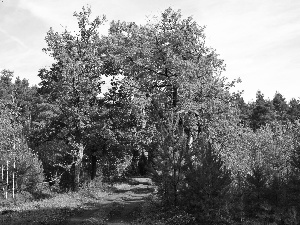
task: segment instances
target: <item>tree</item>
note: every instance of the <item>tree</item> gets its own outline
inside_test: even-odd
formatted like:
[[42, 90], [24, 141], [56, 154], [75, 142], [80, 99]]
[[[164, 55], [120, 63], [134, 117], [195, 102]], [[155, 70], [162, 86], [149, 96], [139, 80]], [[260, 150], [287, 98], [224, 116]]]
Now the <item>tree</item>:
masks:
[[21, 80], [18, 76], [13, 83], [12, 79], [13, 79], [14, 75], [14, 71], [4, 70], [0, 72], [0, 98], [6, 105], [11, 107], [14, 104], [16, 108], [16, 112], [18, 112], [18, 116], [16, 119], [22, 124], [23, 128], [23, 134], [26, 135], [30, 133], [31, 119], [31, 113], [33, 108], [35, 95], [36, 95], [37, 87], [35, 86], [30, 87], [28, 80], [26, 79]]
[[257, 165], [256, 166], [252, 168], [252, 173], [247, 175], [246, 180], [245, 200], [245, 212], [247, 217], [254, 217], [254, 218], [260, 215], [265, 213], [265, 209], [263, 207], [264, 201], [266, 200], [267, 186], [267, 181], [268, 181], [265, 174], [264, 173], [264, 168], [261, 167]]
[[[9, 174], [14, 170], [15, 176], [15, 187], [17, 191], [25, 190], [31, 193], [35, 193], [36, 191], [40, 191], [41, 184], [44, 180], [43, 169], [41, 162], [36, 154], [28, 147], [27, 142], [23, 134], [23, 128], [21, 123], [16, 120], [16, 116], [18, 112], [15, 112], [16, 108], [9, 109], [7, 106], [7, 102], [0, 101], [0, 164], [5, 165], [8, 160], [9, 162]], [[9, 186], [12, 187], [12, 181], [10, 180]], [[15, 163], [16, 167], [17, 168], [13, 169], [13, 164]]]
[[44, 69], [40, 70], [39, 75], [42, 81], [40, 91], [47, 99], [48, 103], [55, 104], [59, 110], [58, 114], [51, 122], [60, 122], [59, 132], [74, 151], [74, 158], [76, 159], [73, 163], [75, 176], [74, 189], [77, 189], [80, 181], [80, 173], [82, 161], [86, 144], [86, 130], [92, 126], [91, 115], [98, 113], [97, 97], [101, 92], [101, 86], [104, 82], [101, 80], [102, 68], [102, 52], [100, 40], [97, 29], [105, 20], [104, 16], [101, 20], [99, 17], [90, 22], [91, 9], [83, 7], [82, 12], [73, 14], [78, 19], [79, 33], [75, 35], [66, 30], [60, 34], [50, 29], [45, 37], [48, 47], [43, 50], [54, 58], [55, 62], [49, 70]]
[[238, 95], [237, 93], [236, 98], [237, 105], [240, 111], [240, 116], [241, 124], [243, 124], [245, 126], [249, 126], [251, 113], [251, 109], [250, 104], [245, 103], [244, 99], [243, 98], [239, 93]]
[[275, 118], [274, 112], [273, 105], [270, 101], [264, 99], [264, 96], [259, 90], [256, 95], [256, 101], [252, 112], [250, 125], [253, 130], [256, 130], [263, 126], [264, 126]]
[[284, 97], [278, 92], [277, 91], [272, 101], [272, 103], [274, 107], [276, 114], [276, 119], [282, 121], [288, 120], [287, 119], [287, 115], [288, 106], [286, 102]]
[[295, 122], [295, 121], [300, 119], [300, 105], [299, 100], [297, 100], [294, 98], [293, 97], [290, 101], [288, 106], [289, 106], [287, 111], [287, 115], [290, 121]]
[[224, 223], [225, 216], [227, 213], [225, 208], [229, 186], [231, 182], [231, 172], [226, 167], [220, 155], [216, 153], [211, 144], [212, 143], [199, 143], [194, 148], [201, 148], [197, 151], [202, 151], [202, 155], [193, 162], [190, 162], [196, 166], [190, 165], [190, 170], [186, 171], [185, 186], [181, 192], [181, 202], [184, 202], [188, 208], [188, 212], [194, 214], [198, 223], [214, 224], [223, 221]]
[[[145, 143], [157, 143], [158, 149], [156, 155], [158, 169], [165, 171], [164, 176], [171, 179], [173, 202], [176, 206], [178, 188], [182, 178], [182, 167], [185, 161], [185, 156], [190, 150], [190, 145], [200, 134], [213, 132], [218, 122], [227, 118], [236, 118], [237, 113], [233, 99], [228, 90], [234, 83], [227, 83], [225, 78], [221, 77], [221, 72], [225, 69], [223, 63], [213, 49], [206, 47], [205, 42], [204, 27], [200, 27], [191, 17], [183, 19], [180, 12], [168, 8], [161, 15], [160, 19], [153, 22], [149, 21], [146, 25], [139, 25], [117, 21], [113, 21], [109, 30], [108, 42], [110, 43], [107, 53], [115, 67], [124, 78], [122, 84], [130, 97], [138, 121], [137, 132], [152, 133], [153, 135], [144, 139]], [[140, 150], [144, 149], [140, 143]]]
[[2, 70], [0, 73], [0, 88], [1, 86], [0, 93], [0, 98], [3, 100], [7, 101], [11, 101], [11, 96], [13, 92], [13, 86], [12, 79], [14, 75], [13, 71], [7, 70]]

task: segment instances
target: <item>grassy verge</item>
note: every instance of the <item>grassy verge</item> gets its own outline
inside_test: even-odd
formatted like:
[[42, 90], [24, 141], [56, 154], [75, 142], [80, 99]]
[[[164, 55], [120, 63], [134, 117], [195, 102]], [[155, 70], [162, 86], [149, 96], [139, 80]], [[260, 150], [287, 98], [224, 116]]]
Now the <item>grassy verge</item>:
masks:
[[27, 201], [31, 200], [23, 196], [25, 193], [18, 193], [13, 201], [12, 199], [6, 200], [0, 199], [0, 224], [61, 224], [68, 217], [81, 212], [85, 211], [91, 205], [95, 203], [103, 198], [108, 195], [108, 191], [103, 189], [95, 188], [85, 188], [77, 192], [71, 192], [62, 194], [58, 194], [52, 193], [48, 194], [48, 198], [39, 200]]

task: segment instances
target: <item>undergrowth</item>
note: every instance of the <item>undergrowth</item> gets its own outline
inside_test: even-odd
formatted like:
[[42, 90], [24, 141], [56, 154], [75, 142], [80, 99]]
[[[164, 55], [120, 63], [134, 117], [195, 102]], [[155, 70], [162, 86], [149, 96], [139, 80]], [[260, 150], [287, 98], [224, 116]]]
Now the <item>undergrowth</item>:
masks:
[[39, 198], [35, 199], [36, 196], [34, 196], [26, 192], [17, 193], [14, 199], [10, 195], [8, 199], [0, 199], [0, 224], [60, 224], [68, 217], [85, 210], [87, 206], [97, 202], [102, 198], [108, 195], [109, 191], [108, 188], [103, 185], [98, 185], [91, 183], [81, 188], [78, 192], [58, 193], [53, 192], [41, 193], [39, 197], [42, 196], [45, 198]]
[[195, 222], [195, 218], [190, 214], [178, 208], [169, 207], [162, 204], [160, 200], [153, 196], [150, 196], [146, 201], [141, 208], [139, 214], [139, 218], [132, 224], [135, 225], [192, 225], [196, 224]]

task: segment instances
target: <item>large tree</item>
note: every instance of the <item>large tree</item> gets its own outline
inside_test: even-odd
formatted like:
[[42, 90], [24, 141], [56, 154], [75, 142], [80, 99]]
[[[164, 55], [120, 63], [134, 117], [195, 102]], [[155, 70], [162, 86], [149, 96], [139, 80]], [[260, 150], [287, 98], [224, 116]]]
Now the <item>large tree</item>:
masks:
[[156, 159], [160, 159], [158, 164], [166, 169], [160, 168], [166, 176], [171, 176], [171, 183], [176, 205], [176, 195], [181, 176], [183, 163], [192, 155], [190, 146], [194, 140], [200, 137], [207, 136], [215, 140], [221, 130], [217, 128], [220, 121], [224, 127], [228, 125], [227, 120], [236, 119], [236, 110], [229, 89], [233, 84], [228, 82], [220, 75], [225, 68], [215, 51], [205, 45], [204, 27], [199, 26], [191, 17], [184, 19], [179, 11], [174, 11], [170, 8], [162, 13], [160, 18], [141, 25], [117, 21], [113, 21], [109, 30], [108, 41], [110, 45], [107, 53], [119, 73], [124, 76], [122, 84], [130, 96], [133, 108], [139, 121], [136, 133], [147, 133], [139, 147], [143, 152], [148, 144], [157, 143]]
[[91, 8], [83, 8], [82, 12], [73, 14], [78, 19], [79, 31], [74, 34], [70, 31], [66, 30], [62, 33], [54, 32], [52, 28], [47, 32], [46, 40], [48, 47], [43, 50], [55, 59], [55, 62], [49, 70], [44, 69], [40, 70], [39, 75], [42, 81], [39, 92], [46, 98], [48, 103], [56, 106], [57, 110], [57, 114], [52, 118], [50, 122], [57, 127], [56, 131], [71, 147], [74, 153], [74, 158], [76, 159], [73, 163], [75, 173], [74, 188], [78, 188], [81, 166], [86, 145], [88, 144], [87, 131], [91, 127], [93, 122], [91, 118], [99, 112], [99, 107], [97, 97], [101, 92], [101, 87], [103, 83], [101, 74], [102, 74], [103, 57], [99, 34], [97, 29], [106, 19], [98, 17], [92, 21], [90, 21]]

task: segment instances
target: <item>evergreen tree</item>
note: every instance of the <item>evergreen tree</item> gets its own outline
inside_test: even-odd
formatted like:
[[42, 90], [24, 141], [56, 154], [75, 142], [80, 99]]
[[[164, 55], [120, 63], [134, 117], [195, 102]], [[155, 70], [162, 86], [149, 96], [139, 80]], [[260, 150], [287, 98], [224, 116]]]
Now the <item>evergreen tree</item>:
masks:
[[276, 115], [275, 116], [277, 120], [282, 121], [286, 121], [287, 119], [287, 114], [288, 106], [284, 97], [278, 92], [277, 91], [272, 101], [272, 103], [274, 107]]
[[275, 118], [274, 112], [274, 108], [272, 103], [268, 100], [266, 100], [265, 101], [264, 96], [259, 90], [256, 95], [256, 101], [254, 105], [250, 119], [251, 119], [250, 126], [253, 130], [256, 130], [270, 122]]
[[264, 210], [263, 205], [266, 198], [267, 188], [267, 183], [268, 179], [265, 175], [264, 168], [260, 166], [257, 165], [252, 168], [252, 174], [249, 174], [246, 179], [246, 187], [244, 200], [245, 202], [245, 212], [247, 217], [253, 218], [257, 218], [261, 215], [265, 213]]
[[249, 126], [251, 113], [251, 105], [250, 105], [246, 103], [241, 95], [237, 95], [235, 100], [240, 111], [240, 117], [241, 123], [245, 126]]
[[220, 156], [215, 152], [210, 143], [202, 145], [197, 145], [197, 148], [201, 148], [201, 152], [203, 153], [202, 157], [198, 157], [198, 160], [193, 162], [189, 165], [189, 169], [185, 173], [185, 185], [182, 189], [181, 194], [181, 201], [190, 213], [194, 214], [200, 224], [215, 224], [225, 222], [228, 215], [225, 206], [228, 199], [227, 193], [229, 190], [229, 186], [231, 182], [231, 172], [226, 167]]
[[287, 116], [288, 117], [290, 121], [295, 122], [295, 121], [300, 119], [300, 101], [295, 99], [296, 98], [292, 98], [289, 103], [288, 105]]

